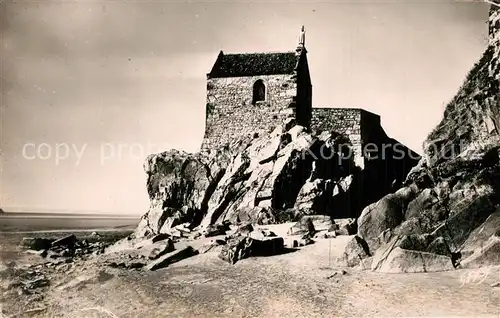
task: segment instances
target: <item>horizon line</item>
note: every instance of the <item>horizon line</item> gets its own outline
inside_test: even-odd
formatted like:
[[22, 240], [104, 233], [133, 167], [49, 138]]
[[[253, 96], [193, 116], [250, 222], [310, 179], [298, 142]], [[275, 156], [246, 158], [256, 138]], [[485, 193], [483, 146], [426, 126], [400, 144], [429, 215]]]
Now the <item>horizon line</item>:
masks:
[[51, 213], [66, 214], [88, 214], [111, 215], [124, 215], [124, 216], [128, 215], [132, 216], [141, 215], [145, 212], [136, 212], [138, 213], [130, 212], [119, 212], [121, 211], [114, 212], [110, 212], [94, 210], [85, 210], [63, 209], [56, 209], [24, 208], [4, 207], [0, 207], [0, 209], [5, 213], [22, 213], [45, 214]]

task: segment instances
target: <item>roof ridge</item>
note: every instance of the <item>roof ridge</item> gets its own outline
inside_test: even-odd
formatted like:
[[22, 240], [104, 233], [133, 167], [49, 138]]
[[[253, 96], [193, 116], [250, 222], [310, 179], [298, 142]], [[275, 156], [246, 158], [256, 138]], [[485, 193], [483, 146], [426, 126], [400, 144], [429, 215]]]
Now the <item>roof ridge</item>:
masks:
[[227, 55], [242, 55], [249, 54], [247, 55], [254, 54], [290, 54], [288, 53], [296, 54], [296, 52], [294, 51], [270, 51], [266, 52], [234, 52], [228, 53], [224, 52], [223, 54], [226, 56]]
[[250, 53], [220, 53], [211, 71], [207, 76], [212, 78], [217, 77], [229, 77], [250, 76], [278, 74], [293, 74], [295, 70], [297, 62], [297, 56], [295, 52], [290, 51], [288, 52], [272, 52]]

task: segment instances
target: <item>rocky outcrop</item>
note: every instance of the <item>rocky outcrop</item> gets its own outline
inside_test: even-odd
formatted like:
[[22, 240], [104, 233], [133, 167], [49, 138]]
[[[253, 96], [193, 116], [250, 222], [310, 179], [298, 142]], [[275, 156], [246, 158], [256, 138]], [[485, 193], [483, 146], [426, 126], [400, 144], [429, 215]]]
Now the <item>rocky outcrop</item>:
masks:
[[365, 168], [356, 166], [346, 138], [335, 132], [323, 132], [318, 135], [290, 121], [266, 135], [237, 141], [208, 153], [190, 154], [174, 150], [149, 156], [144, 166], [148, 176], [147, 187], [151, 202], [149, 211], [143, 216], [135, 233], [135, 237], [145, 237], [160, 233], [167, 233], [180, 224], [187, 223], [190, 229], [197, 227], [208, 228], [214, 224], [231, 223], [277, 223], [298, 219], [305, 215], [325, 215], [329, 217], [357, 217], [363, 207], [384, 195], [398, 178], [402, 181], [411, 165], [391, 165], [390, 159]]
[[459, 91], [446, 108], [443, 119], [430, 134], [424, 144], [425, 154], [417, 166], [411, 170], [402, 188], [365, 208], [358, 219], [358, 236], [367, 244], [370, 254], [374, 255], [371, 269], [389, 272], [408, 272], [445, 270], [455, 267], [468, 267], [498, 264], [498, 233], [499, 227], [497, 211], [500, 205], [500, 135], [497, 127], [500, 122], [499, 89], [500, 72], [498, 61], [500, 50], [500, 15], [497, 7], [493, 6], [490, 13], [490, 43], [479, 62], [473, 67]]
[[443, 119], [430, 134], [424, 144], [426, 156], [426, 161], [429, 166], [435, 166], [454, 158], [459, 154], [461, 158], [472, 159], [476, 156], [484, 154], [486, 150], [499, 145], [499, 128], [500, 112], [498, 101], [500, 70], [498, 60], [500, 52], [500, 18], [497, 6], [492, 6], [490, 11], [489, 26], [489, 45], [481, 58], [471, 70], [461, 88], [446, 108]]

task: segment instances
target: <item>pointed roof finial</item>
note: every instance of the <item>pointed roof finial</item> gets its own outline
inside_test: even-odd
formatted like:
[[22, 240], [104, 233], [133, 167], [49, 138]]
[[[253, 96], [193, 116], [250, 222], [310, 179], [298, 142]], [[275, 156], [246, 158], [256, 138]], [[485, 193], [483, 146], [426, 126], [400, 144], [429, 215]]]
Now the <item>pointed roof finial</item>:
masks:
[[299, 38], [299, 46], [301, 47], [305, 47], [305, 29], [303, 25], [302, 24], [301, 31]]

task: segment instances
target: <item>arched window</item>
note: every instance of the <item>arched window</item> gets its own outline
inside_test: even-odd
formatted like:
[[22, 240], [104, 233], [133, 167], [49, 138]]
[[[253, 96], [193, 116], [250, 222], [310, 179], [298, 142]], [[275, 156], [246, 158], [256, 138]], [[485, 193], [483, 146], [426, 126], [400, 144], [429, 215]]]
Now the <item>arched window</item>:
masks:
[[254, 84], [253, 89], [253, 99], [252, 103], [254, 104], [259, 101], [265, 101], [265, 86], [262, 80], [258, 79]]

